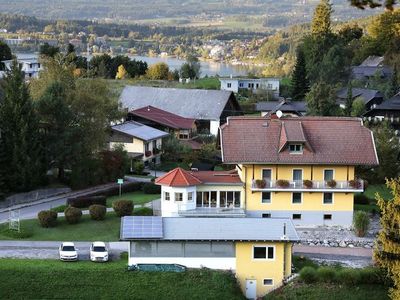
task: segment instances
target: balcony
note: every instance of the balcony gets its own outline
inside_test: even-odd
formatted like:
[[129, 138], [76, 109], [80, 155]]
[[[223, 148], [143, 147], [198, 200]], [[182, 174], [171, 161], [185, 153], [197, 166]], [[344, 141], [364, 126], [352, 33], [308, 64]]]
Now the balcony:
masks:
[[245, 217], [245, 213], [244, 209], [238, 208], [217, 208], [197, 207], [196, 209], [186, 210], [180, 209], [178, 210], [178, 214], [183, 217]]
[[346, 193], [363, 192], [364, 190], [364, 184], [363, 180], [337, 181], [332, 180], [328, 181], [321, 181], [301, 180], [297, 181], [281, 180], [253, 180], [251, 188], [252, 192], [266, 191], [281, 192], [342, 192]]

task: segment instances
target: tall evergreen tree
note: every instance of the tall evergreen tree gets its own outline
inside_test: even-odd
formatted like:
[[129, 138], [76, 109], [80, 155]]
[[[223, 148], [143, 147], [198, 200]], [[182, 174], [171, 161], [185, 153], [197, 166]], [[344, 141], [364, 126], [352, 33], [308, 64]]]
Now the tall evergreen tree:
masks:
[[317, 6], [315, 10], [314, 15], [312, 20], [311, 29], [312, 34], [318, 36], [325, 36], [331, 33], [331, 15], [333, 11], [332, 8], [332, 4], [331, 6], [330, 0], [321, 0], [319, 4]]
[[300, 47], [297, 52], [297, 58], [295, 66], [291, 80], [291, 93], [292, 99], [300, 101], [305, 99], [305, 95], [309, 92], [310, 88], [310, 84], [307, 76], [306, 63], [305, 56], [303, 51]]
[[352, 83], [350, 82], [349, 81], [347, 93], [345, 107], [345, 111], [344, 109], [345, 116], [351, 116], [353, 103]]
[[322, 116], [333, 116], [339, 114], [339, 108], [336, 102], [336, 95], [334, 87], [330, 85], [323, 82], [318, 82], [320, 83], [315, 83], [312, 87], [310, 91], [306, 96], [307, 105], [308, 113], [309, 115]]
[[14, 61], [11, 68], [7, 73], [4, 86], [4, 99], [0, 106], [0, 124], [3, 148], [2, 151], [3, 158], [0, 162], [0, 167], [6, 175], [5, 182], [10, 191], [24, 191], [32, 188], [38, 185], [42, 178], [42, 173], [43, 169], [41, 163], [40, 148], [38, 136], [38, 122], [32, 101], [29, 95], [27, 86], [24, 80], [24, 76], [18, 63]]
[[399, 91], [398, 76], [397, 71], [397, 67], [395, 67], [393, 72], [390, 84], [388, 93], [388, 97], [390, 98], [396, 95]]

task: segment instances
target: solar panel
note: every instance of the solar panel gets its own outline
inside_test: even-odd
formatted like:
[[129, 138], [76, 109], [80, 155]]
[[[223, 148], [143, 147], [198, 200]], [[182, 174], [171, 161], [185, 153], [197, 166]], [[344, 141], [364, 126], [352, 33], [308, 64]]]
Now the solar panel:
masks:
[[136, 216], [132, 217], [124, 217], [123, 222], [123, 226], [122, 231], [123, 229], [122, 237], [125, 238], [149, 239], [154, 238], [163, 238], [163, 225], [162, 218], [157, 216]]

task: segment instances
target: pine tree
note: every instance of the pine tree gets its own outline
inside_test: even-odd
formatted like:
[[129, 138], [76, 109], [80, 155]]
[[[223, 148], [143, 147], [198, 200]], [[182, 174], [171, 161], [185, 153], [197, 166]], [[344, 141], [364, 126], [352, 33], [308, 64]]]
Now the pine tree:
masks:
[[396, 95], [399, 91], [398, 77], [397, 72], [397, 68], [395, 67], [393, 72], [389, 88], [388, 94], [388, 98], [390, 98]]
[[41, 163], [40, 149], [38, 135], [38, 122], [32, 101], [29, 95], [28, 88], [24, 80], [24, 76], [17, 62], [14, 61], [10, 71], [8, 71], [4, 82], [4, 98], [0, 107], [0, 127], [2, 131], [3, 157], [0, 167], [6, 175], [5, 182], [10, 191], [24, 191], [32, 188], [40, 183], [43, 169]]
[[345, 116], [350, 116], [352, 112], [353, 101], [352, 86], [351, 82], [349, 82], [348, 87], [346, 100], [344, 114], [345, 112]]
[[306, 64], [305, 56], [303, 50], [299, 47], [297, 54], [297, 58], [296, 62], [291, 81], [291, 93], [292, 99], [296, 100], [301, 101], [305, 99], [305, 95], [309, 92], [310, 88], [309, 81], [307, 77]]
[[400, 178], [396, 179], [392, 179], [387, 181], [386, 185], [391, 191], [393, 198], [390, 200], [384, 200], [378, 193], [377, 198], [377, 202], [381, 212], [380, 225], [381, 223], [381, 229], [378, 235], [374, 251], [374, 259], [381, 267], [387, 270], [389, 275], [392, 279], [394, 284], [389, 292], [389, 296], [393, 299], [400, 299], [400, 226], [399, 228], [400, 220]]
[[316, 116], [334, 116], [339, 114], [339, 108], [336, 102], [336, 95], [334, 87], [330, 85], [323, 82], [319, 82], [314, 84], [311, 88], [309, 93], [307, 93], [306, 97], [308, 114]]
[[312, 34], [316, 36], [326, 36], [330, 34], [331, 32], [331, 15], [333, 11], [332, 8], [332, 4], [331, 6], [330, 0], [321, 0], [319, 4], [317, 6], [315, 10], [314, 15], [312, 20], [311, 29]]

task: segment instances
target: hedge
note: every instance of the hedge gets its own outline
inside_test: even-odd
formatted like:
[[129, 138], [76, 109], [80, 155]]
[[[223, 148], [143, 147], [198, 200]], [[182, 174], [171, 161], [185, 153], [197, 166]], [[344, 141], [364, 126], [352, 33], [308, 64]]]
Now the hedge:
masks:
[[117, 200], [112, 203], [112, 206], [114, 210], [116, 215], [119, 217], [128, 216], [132, 215], [134, 206], [132, 201], [128, 200]]
[[161, 186], [157, 185], [153, 183], [145, 183], [143, 186], [143, 192], [146, 194], [161, 194]]
[[51, 227], [55, 227], [57, 224], [57, 212], [50, 210], [43, 210], [45, 211], [40, 211], [38, 214], [38, 219], [41, 226], [46, 228]]
[[309, 266], [305, 267], [300, 271], [300, 279], [304, 282], [308, 284], [313, 283], [317, 281], [317, 270], [312, 267], [307, 267]]
[[75, 224], [79, 222], [82, 216], [82, 211], [78, 208], [72, 207], [70, 206], [65, 209], [64, 213], [66, 221], [70, 224]]
[[105, 219], [107, 210], [106, 206], [102, 205], [94, 204], [90, 206], [89, 207], [89, 212], [91, 219], [99, 221]]
[[137, 209], [136, 209], [133, 214], [133, 215], [138, 216], [153, 216], [153, 210], [150, 208], [146, 207], [142, 207]]
[[84, 196], [75, 198], [71, 198], [67, 200], [67, 205], [77, 208], [86, 208], [94, 204], [106, 206], [106, 202], [107, 198], [103, 195], [98, 195], [100, 196]]

